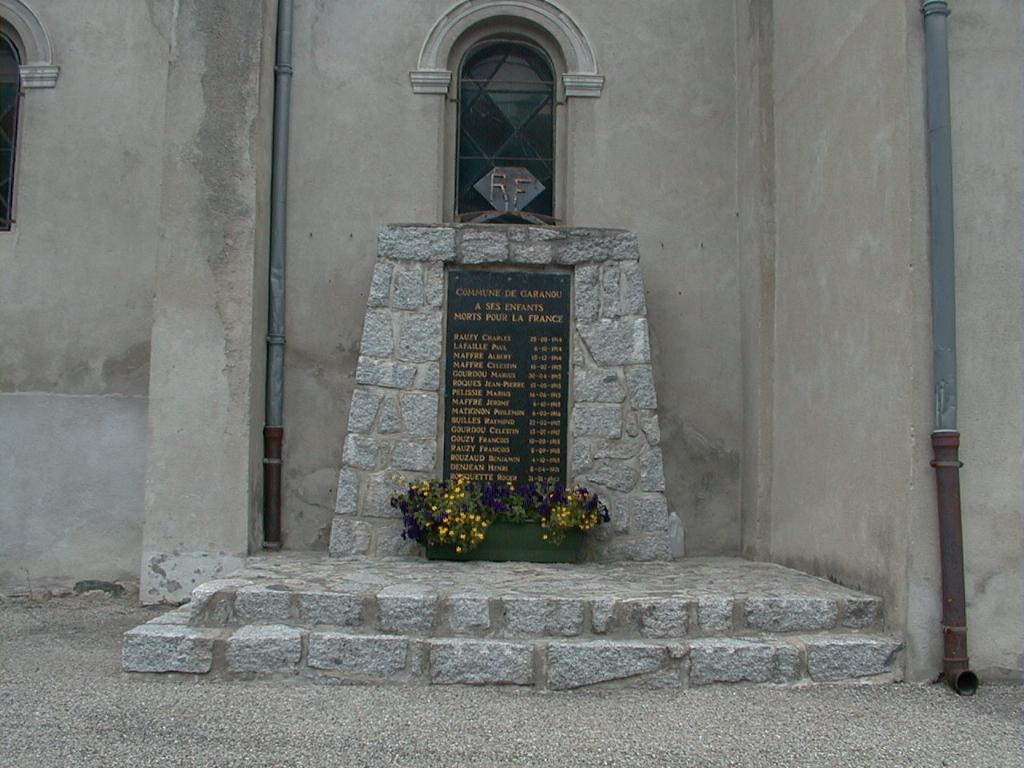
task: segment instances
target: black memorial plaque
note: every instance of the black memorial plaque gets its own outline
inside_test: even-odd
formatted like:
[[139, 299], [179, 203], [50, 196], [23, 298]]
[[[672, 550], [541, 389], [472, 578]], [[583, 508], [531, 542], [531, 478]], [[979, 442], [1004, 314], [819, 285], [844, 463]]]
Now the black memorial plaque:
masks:
[[566, 472], [571, 274], [564, 272], [537, 272], [472, 269], [453, 269], [448, 271], [446, 338], [444, 478], [462, 475], [476, 480], [521, 482], [532, 481], [565, 482]]

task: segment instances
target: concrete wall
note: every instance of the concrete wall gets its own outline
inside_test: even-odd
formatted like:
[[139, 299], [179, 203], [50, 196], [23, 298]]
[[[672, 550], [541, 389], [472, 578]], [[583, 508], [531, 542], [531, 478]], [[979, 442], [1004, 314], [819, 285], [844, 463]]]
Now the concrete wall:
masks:
[[15, 227], [0, 235], [0, 486], [0, 591], [20, 591], [39, 586], [62, 586], [83, 578], [119, 579], [137, 573], [142, 524], [142, 483], [153, 281], [159, 213], [160, 165], [170, 3], [142, 3], [131, 0], [90, 0], [88, 13], [80, 13], [78, 0], [54, 0], [32, 3], [50, 37], [61, 72], [55, 89], [29, 89], [24, 96], [16, 173]]
[[[733, 552], [739, 549], [738, 479], [741, 433], [738, 281], [736, 268], [734, 34], [732, 7], [717, 0], [645, 2], [643, 15], [622, 2], [567, 0], [561, 4], [590, 36], [607, 85], [599, 99], [572, 98], [556, 114], [567, 126], [566, 220], [570, 224], [629, 228], [638, 232], [649, 303], [658, 388], [666, 404], [662, 424], [670, 497], [684, 522], [688, 552]], [[445, 207], [440, 185], [445, 173], [445, 108], [442, 97], [412, 94], [407, 75], [431, 26], [451, 5], [447, 0], [320, 3], [298, 0], [296, 7], [295, 71], [291, 154], [285, 424], [284, 538], [287, 549], [325, 548], [334, 506], [334, 489], [378, 227], [387, 222], [438, 222]]]
[[737, 178], [737, 253], [739, 262], [743, 430], [740, 500], [742, 552], [748, 557], [764, 559], [770, 555], [771, 517], [771, 479], [775, 288], [775, 140], [773, 76], [773, 3], [769, 0], [736, 0]]
[[1004, 676], [1020, 678], [1024, 669], [1024, 491], [1024, 417], [1024, 144], [1020, 121], [1024, 111], [1024, 13], [1018, 0], [978, 0], [954, 5], [950, 20], [950, 42], [956, 219], [958, 329], [962, 483], [970, 649], [973, 665], [983, 679]]
[[155, 307], [152, 331], [153, 369], [150, 388], [141, 595], [143, 602], [184, 600], [196, 584], [237, 566], [259, 536], [253, 532], [259, 493], [265, 323], [267, 242], [265, 201], [270, 154], [271, 95], [273, 1], [254, 4], [249, 0], [183, 1], [175, 19], [174, 40], [166, 85], [167, 97]]
[[846, 3], [776, 2], [774, 8], [774, 66], [776, 161], [776, 209], [775, 335], [772, 466], [771, 558], [883, 594], [897, 616], [903, 611], [902, 565], [906, 541], [906, 511], [912, 503], [910, 468], [916, 459], [911, 404], [914, 393], [912, 275], [918, 252], [912, 220], [912, 118], [908, 106], [907, 13], [903, 3], [866, 0]]
[[[773, 442], [744, 469], [744, 491], [758, 494], [758, 460], [770, 464], [770, 545], [764, 550], [756, 500], [744, 500], [747, 551], [886, 596], [889, 622], [906, 636], [910, 679], [934, 678], [941, 660], [938, 552], [933, 473], [930, 468], [931, 374], [922, 26], [918, 3], [864, 2], [845, 3], [775, 2], [773, 28], [775, 167], [774, 355], [770, 414], [758, 409], [757, 389], [747, 396], [748, 439], [767, 423]], [[968, 611], [973, 664], [986, 677], [1004, 677], [1021, 671], [1021, 532], [1021, 133], [1007, 129], [1021, 114], [1020, 9], [1010, 2], [957, 5], [950, 20], [958, 255], [958, 310]], [[758, 367], [752, 344], [759, 331], [749, 304], [754, 288], [745, 298], [748, 377]]]

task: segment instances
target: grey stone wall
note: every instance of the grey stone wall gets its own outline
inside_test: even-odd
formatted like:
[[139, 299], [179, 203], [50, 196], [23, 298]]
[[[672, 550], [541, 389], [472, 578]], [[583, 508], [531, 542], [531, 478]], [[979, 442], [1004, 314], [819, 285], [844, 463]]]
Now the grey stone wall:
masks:
[[590, 558], [613, 560], [668, 559], [682, 554], [682, 528], [668, 506], [644, 290], [636, 235], [619, 230], [487, 225], [390, 226], [380, 229], [377, 260], [370, 287], [339, 478], [329, 552], [336, 555], [366, 554], [389, 555], [417, 553], [419, 546], [403, 539], [399, 513], [389, 505], [391, 496], [404, 490], [410, 480], [439, 477], [440, 454], [445, 264], [557, 266], [573, 268], [573, 317], [569, 436], [570, 481], [596, 489], [611, 509], [612, 524], [597, 529], [587, 547]]

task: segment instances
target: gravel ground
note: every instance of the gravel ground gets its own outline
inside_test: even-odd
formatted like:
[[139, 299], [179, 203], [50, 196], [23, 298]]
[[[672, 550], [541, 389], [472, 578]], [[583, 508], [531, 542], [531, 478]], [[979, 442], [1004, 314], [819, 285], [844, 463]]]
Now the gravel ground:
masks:
[[0, 766], [272, 766], [661, 766], [1024, 766], [1024, 687], [984, 686], [974, 698], [961, 699], [942, 686], [891, 685], [801, 688], [733, 687], [647, 692], [627, 690], [548, 693], [506, 689], [359, 687], [294, 685], [284, 682], [194, 682], [131, 678], [119, 672], [120, 634], [157, 613], [136, 606], [131, 599], [91, 594], [42, 602], [0, 600]]

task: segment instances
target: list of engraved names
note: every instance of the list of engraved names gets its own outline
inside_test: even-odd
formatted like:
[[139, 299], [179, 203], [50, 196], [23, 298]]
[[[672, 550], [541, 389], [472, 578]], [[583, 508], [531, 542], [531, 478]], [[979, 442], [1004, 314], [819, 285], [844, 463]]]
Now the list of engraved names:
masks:
[[567, 272], [538, 272], [473, 269], [453, 269], [448, 271], [446, 342], [444, 477], [462, 476], [477, 480], [522, 482], [529, 481], [557, 482], [566, 480], [570, 299], [571, 275]]

